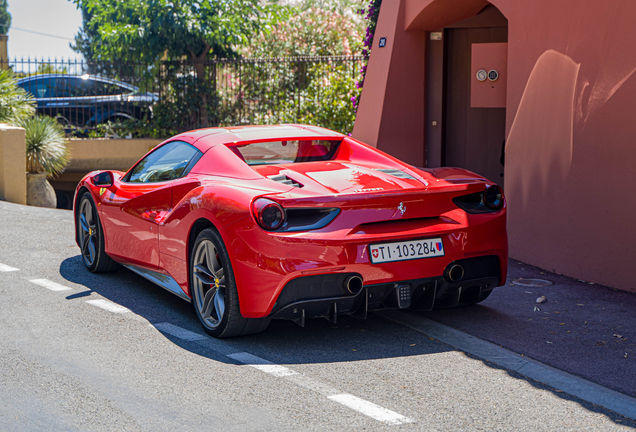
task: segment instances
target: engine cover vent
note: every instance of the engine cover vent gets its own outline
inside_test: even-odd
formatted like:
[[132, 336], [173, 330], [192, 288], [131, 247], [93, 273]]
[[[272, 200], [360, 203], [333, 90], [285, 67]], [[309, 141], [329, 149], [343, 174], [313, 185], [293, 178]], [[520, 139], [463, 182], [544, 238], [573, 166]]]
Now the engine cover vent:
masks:
[[268, 176], [268, 179], [287, 185], [292, 186], [299, 188], [303, 188], [303, 185], [295, 181], [287, 176], [283, 174], [279, 174], [279, 175]]
[[397, 169], [373, 169], [398, 178], [407, 179], [417, 180], [416, 178], [407, 173]]

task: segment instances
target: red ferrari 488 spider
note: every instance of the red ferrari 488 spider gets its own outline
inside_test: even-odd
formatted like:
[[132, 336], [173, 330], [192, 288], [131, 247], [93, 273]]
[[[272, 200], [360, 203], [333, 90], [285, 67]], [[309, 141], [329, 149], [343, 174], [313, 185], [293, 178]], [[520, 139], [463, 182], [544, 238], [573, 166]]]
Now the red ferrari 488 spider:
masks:
[[155, 147], [126, 173], [115, 171], [90, 172], [79, 184], [75, 196], [76, 239], [86, 266], [92, 273], [115, 270], [120, 264], [190, 302], [207, 333], [219, 338], [262, 332], [273, 318], [292, 320], [303, 326], [306, 318], [323, 317], [335, 322], [341, 313], [364, 318], [369, 311], [388, 308], [408, 308], [420, 310], [478, 303], [488, 297], [494, 287], [505, 284], [508, 256], [504, 197], [500, 187], [479, 175], [457, 168], [417, 169], [357, 140], [323, 128], [293, 125], [202, 129], [180, 134]]

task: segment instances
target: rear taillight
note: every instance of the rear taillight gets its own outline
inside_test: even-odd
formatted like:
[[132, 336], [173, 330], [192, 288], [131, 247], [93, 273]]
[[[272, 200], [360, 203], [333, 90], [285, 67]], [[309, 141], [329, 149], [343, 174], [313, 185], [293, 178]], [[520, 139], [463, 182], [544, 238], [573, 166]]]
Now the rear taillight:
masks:
[[483, 194], [483, 202], [485, 206], [492, 210], [499, 210], [503, 205], [503, 191], [499, 186], [493, 185], [488, 187]]
[[281, 205], [274, 201], [264, 198], [260, 198], [255, 200], [252, 206], [255, 218], [260, 226], [265, 230], [272, 231], [279, 229], [285, 222], [285, 212]]
[[484, 191], [461, 196], [453, 198], [453, 202], [459, 207], [468, 213], [475, 214], [490, 213], [498, 211], [502, 209], [504, 205], [504, 198], [503, 191], [498, 185], [489, 185]]

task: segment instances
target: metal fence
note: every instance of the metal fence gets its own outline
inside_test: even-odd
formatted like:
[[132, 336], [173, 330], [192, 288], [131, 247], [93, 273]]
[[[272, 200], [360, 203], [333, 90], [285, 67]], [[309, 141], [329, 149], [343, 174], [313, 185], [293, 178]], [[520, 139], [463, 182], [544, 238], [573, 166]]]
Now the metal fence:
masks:
[[358, 94], [358, 83], [366, 58], [358, 56], [342, 57], [315, 57], [215, 59], [200, 63], [184, 61], [167, 61], [150, 64], [116, 63], [105, 62], [17, 59], [7, 62], [18, 78], [18, 83], [35, 97], [39, 113], [56, 117], [65, 126], [68, 133], [77, 136], [100, 135], [163, 136], [199, 127], [253, 124], [301, 123], [320, 125], [346, 133], [351, 131], [356, 116], [353, 101]]

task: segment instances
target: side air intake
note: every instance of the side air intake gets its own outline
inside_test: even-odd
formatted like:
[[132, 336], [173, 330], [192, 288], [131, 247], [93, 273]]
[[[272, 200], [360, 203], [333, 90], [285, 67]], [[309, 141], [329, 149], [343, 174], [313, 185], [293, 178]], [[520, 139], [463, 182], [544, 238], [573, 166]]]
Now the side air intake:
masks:
[[279, 175], [281, 174], [277, 175], [269, 176], [268, 179], [284, 184], [291, 186], [298, 187], [296, 188], [301, 188], [304, 186], [285, 175]]
[[379, 171], [392, 176], [399, 178], [416, 180], [416, 178], [405, 172], [398, 169], [374, 169], [375, 171]]

